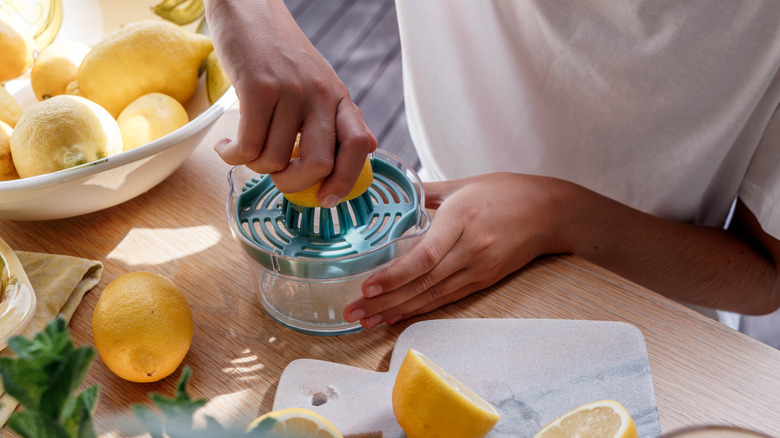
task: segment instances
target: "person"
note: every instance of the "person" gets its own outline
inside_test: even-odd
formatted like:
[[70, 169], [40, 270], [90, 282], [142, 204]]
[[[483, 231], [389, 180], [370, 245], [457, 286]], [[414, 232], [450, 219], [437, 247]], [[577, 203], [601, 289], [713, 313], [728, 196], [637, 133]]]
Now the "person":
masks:
[[[396, 0], [402, 47], [405, 100], [411, 135], [426, 174], [435, 181], [425, 185], [426, 205], [437, 210], [429, 231], [414, 249], [363, 283], [363, 297], [344, 308], [345, 318], [369, 328], [430, 311], [488, 287], [542, 254], [573, 253], [673, 299], [692, 305], [756, 315], [771, 313], [780, 307], [780, 119], [780, 2], [694, 2], [543, 0], [478, 2], [463, 0]], [[319, 200], [340, 200], [355, 180], [360, 161], [377, 146], [341, 81], [300, 31], [281, 0], [217, 2], [205, 2], [216, 50], [237, 90], [241, 104], [241, 121], [236, 140], [222, 140], [215, 148], [228, 164], [243, 164], [271, 176], [282, 191], [298, 190], [326, 176]], [[286, 159], [296, 131], [302, 131], [301, 161]]]

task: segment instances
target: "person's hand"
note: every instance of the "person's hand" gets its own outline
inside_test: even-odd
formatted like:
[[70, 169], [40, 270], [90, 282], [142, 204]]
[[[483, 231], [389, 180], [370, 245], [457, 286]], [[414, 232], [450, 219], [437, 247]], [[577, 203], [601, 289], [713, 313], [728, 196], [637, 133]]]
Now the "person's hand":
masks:
[[344, 308], [344, 317], [348, 322], [360, 321], [364, 328], [370, 328], [381, 322], [392, 323], [430, 311], [486, 288], [540, 255], [568, 251], [566, 230], [569, 217], [569, 199], [577, 199], [573, 194], [580, 187], [557, 179], [509, 173], [495, 173], [465, 179], [425, 184], [426, 208], [438, 208], [429, 230], [414, 248], [387, 268], [369, 277], [362, 285], [363, 296]]
[[[322, 206], [331, 207], [346, 196], [353, 186], [369, 153], [376, 149], [377, 141], [365, 124], [360, 111], [351, 99], [349, 93], [332, 68], [302, 32], [281, 0], [236, 0], [230, 1], [208, 0], [206, 4], [209, 27], [219, 60], [235, 88], [240, 104], [240, 118], [236, 140], [222, 139], [215, 145], [215, 149], [225, 162], [232, 165], [242, 164], [259, 173], [270, 174], [280, 192], [293, 192], [302, 190], [325, 178], [317, 198]], [[290, 160], [297, 132], [301, 132], [300, 159]]]

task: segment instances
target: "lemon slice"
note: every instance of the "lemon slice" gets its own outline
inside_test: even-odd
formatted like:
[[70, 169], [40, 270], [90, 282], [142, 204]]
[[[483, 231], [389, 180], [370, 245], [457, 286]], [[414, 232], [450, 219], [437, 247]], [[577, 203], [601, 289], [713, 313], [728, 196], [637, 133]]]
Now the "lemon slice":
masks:
[[397, 420], [408, 438], [434, 438], [438, 437], [457, 438], [477, 438], [485, 436], [499, 420], [500, 415], [494, 407], [420, 352], [410, 349], [400, 367], [393, 387], [392, 400], [393, 410]]
[[637, 431], [635, 425], [628, 411], [618, 402], [611, 400], [603, 400], [580, 406], [559, 417], [539, 431], [533, 438], [566, 438], [570, 437], [587, 438], [637, 438]]
[[250, 431], [265, 421], [269, 421], [273, 420], [272, 425], [267, 431], [274, 436], [283, 436], [293, 438], [344, 438], [333, 424], [318, 414], [310, 410], [301, 408], [288, 408], [270, 412], [257, 418], [248, 426], [247, 431]]

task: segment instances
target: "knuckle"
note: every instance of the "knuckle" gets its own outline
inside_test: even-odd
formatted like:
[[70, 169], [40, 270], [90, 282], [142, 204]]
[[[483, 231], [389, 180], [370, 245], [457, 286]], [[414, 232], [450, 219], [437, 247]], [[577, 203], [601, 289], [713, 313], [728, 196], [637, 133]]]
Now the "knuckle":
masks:
[[446, 296], [446, 292], [444, 288], [441, 284], [437, 284], [430, 288], [429, 288], [427, 293], [429, 299], [428, 301], [432, 303], [442, 301]]
[[261, 169], [264, 171], [261, 173], [270, 173], [279, 172], [285, 169], [290, 161], [280, 157], [264, 157], [260, 156], [262, 157], [256, 161], [254, 168], [257, 169]]
[[437, 246], [433, 245], [426, 245], [421, 248], [421, 265], [425, 270], [430, 270], [437, 265], [442, 258], [441, 252]]
[[333, 170], [335, 165], [335, 161], [333, 157], [318, 157], [317, 159], [311, 160], [307, 163], [308, 171], [314, 174], [319, 177], [324, 177], [330, 174]]
[[371, 136], [367, 130], [368, 129], [364, 129], [359, 132], [352, 133], [347, 137], [341, 141], [340, 147], [349, 149], [356, 152], [368, 152], [370, 148], [371, 142]]
[[430, 295], [432, 292], [433, 286], [435, 285], [433, 275], [429, 272], [424, 274], [417, 279], [416, 286], [416, 292], [418, 295], [426, 292]]

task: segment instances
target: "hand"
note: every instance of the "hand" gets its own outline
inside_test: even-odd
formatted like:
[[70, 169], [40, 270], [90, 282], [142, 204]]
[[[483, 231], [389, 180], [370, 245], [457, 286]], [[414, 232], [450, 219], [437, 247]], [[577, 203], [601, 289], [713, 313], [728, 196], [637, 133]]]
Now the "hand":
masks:
[[344, 318], [350, 322], [359, 320], [364, 328], [370, 328], [381, 322], [391, 323], [430, 311], [488, 287], [541, 254], [568, 252], [566, 226], [570, 217], [568, 208], [579, 186], [551, 178], [508, 173], [496, 173], [464, 179], [425, 185], [426, 207], [438, 209], [428, 232], [412, 250], [387, 268], [369, 277], [363, 284], [363, 296], [344, 308]]
[[[279, 191], [290, 192], [302, 190], [325, 178], [318, 196], [319, 203], [330, 208], [348, 194], [357, 179], [368, 153], [376, 149], [377, 141], [365, 124], [360, 111], [351, 100], [348, 90], [327, 62], [301, 31], [281, 0], [243, 0], [227, 1], [207, 0], [207, 17], [218, 58], [235, 88], [240, 102], [240, 116], [237, 137], [234, 141], [223, 139], [215, 145], [215, 149], [225, 162], [232, 165], [242, 164], [259, 173], [270, 174]], [[300, 159], [290, 160], [296, 134], [301, 131]]]

